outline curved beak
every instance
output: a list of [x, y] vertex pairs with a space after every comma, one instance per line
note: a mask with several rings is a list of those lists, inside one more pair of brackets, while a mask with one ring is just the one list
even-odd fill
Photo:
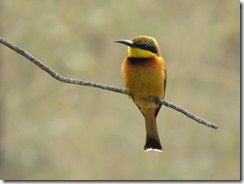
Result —
[[115, 43], [120, 43], [126, 45], [130, 47], [135, 47], [133, 41], [129, 40], [116, 40]]

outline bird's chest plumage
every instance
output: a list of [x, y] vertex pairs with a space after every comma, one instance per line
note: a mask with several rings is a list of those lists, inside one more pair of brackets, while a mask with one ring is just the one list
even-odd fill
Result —
[[122, 72], [124, 77], [126, 89], [135, 95], [141, 97], [145, 97], [152, 96], [162, 98], [164, 97], [165, 89], [166, 71], [165, 64], [163, 60], [163, 58], [159, 57], [158, 58], [154, 57], [150, 58], [131, 58], [127, 57], [124, 61], [122, 67]]

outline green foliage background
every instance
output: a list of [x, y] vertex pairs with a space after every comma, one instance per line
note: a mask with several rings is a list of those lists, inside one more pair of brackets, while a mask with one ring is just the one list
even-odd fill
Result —
[[129, 39], [140, 34], [154, 36], [158, 41], [168, 68], [168, 81], [165, 99], [181, 106], [201, 117], [219, 125], [219, 130], [214, 130], [201, 125], [173, 110], [163, 107], [157, 119], [160, 137], [164, 148], [164, 153], [149, 152], [145, 153], [143, 149], [145, 138], [145, 128], [143, 116], [127, 96], [93, 88], [65, 84], [55, 80], [25, 59], [4, 46], [0, 46], [1, 62], [1, 98], [0, 104], [3, 111], [1, 115], [1, 179], [35, 179], [128, 180], [234, 180], [240, 179], [240, 2], [236, 0], [132, 0], [71, 0], [41, 0], [2, 0], [0, 4], [1, 10], [1, 36], [23, 48], [57, 72], [63, 76], [102, 83], [123, 88], [123, 82], [120, 70], [122, 61], [126, 56], [126, 47], [112, 43], [118, 39]]

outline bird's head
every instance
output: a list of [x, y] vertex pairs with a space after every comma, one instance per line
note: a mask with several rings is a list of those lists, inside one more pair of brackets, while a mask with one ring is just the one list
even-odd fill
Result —
[[160, 52], [159, 47], [157, 42], [153, 37], [145, 36], [139, 36], [135, 37], [131, 40], [118, 40], [114, 42], [124, 44], [128, 46], [128, 57], [139, 58], [149, 58], [155, 56], [160, 56]]

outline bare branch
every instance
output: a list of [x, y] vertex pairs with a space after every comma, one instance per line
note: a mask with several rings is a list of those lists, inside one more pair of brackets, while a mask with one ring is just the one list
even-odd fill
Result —
[[23, 49], [19, 47], [0, 37], [0, 43], [1, 43], [13, 50], [21, 55], [25, 57], [30, 61], [49, 74], [54, 78], [62, 82], [79, 85], [88, 86], [104, 89], [128, 95], [130, 95], [130, 93], [128, 91], [111, 86], [101, 84], [88, 81], [83, 81], [75, 79], [67, 78], [60, 75], [49, 68], [40, 61]]
[[[93, 82], [80, 80], [64, 77], [55, 72], [49, 68], [47, 66], [23, 49], [15, 45], [1, 37], [0, 38], [0, 43], [1, 43], [16, 52], [23, 56], [33, 63], [46, 72], [54, 78], [62, 82], [79, 85], [94, 87], [119, 93], [124, 94], [130, 96], [134, 95], [132, 94], [126, 90], [115, 87], [97, 83]], [[217, 129], [219, 127], [218, 126], [199, 117], [180, 107], [176, 105], [165, 100], [152, 97], [148, 97], [147, 100], [154, 101], [154, 102], [171, 108], [182, 113], [188, 117], [196, 121], [201, 124], [202, 124], [211, 128]]]
[[156, 103], [161, 104], [163, 105], [171, 108], [182, 113], [188, 117], [196, 121], [201, 124], [202, 124], [211, 128], [217, 129], [219, 127], [213, 123], [207, 121], [195, 115], [183, 108], [165, 100], [152, 97], [148, 97], [147, 99], [155, 102]]

